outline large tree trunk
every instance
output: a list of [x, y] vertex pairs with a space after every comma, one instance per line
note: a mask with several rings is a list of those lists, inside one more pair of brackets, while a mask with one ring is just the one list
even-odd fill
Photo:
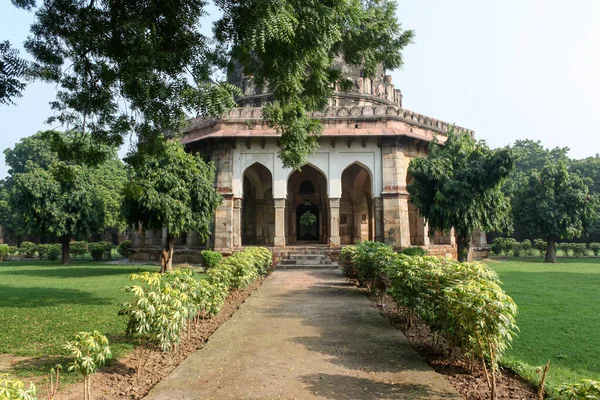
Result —
[[548, 238], [545, 259], [545, 263], [555, 263], [557, 262], [556, 257], [556, 240], [553, 238]]
[[70, 236], [68, 235], [64, 235], [60, 237], [60, 242], [62, 246], [62, 253], [61, 264], [65, 265], [69, 265], [70, 263]]
[[172, 270], [172, 263], [174, 243], [174, 236], [167, 232], [167, 236], [165, 246], [161, 253], [161, 273], [167, 272]]
[[471, 238], [470, 236], [466, 237], [466, 238], [459, 235], [458, 234], [456, 238], [457, 248], [457, 257], [459, 262], [464, 262], [468, 261], [468, 257], [470, 249], [471, 242]]

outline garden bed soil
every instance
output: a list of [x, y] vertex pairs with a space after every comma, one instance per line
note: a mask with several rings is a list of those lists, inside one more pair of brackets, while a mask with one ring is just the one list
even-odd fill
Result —
[[[436, 372], [441, 374], [450, 381], [463, 398], [470, 400], [481, 400], [491, 398], [483, 368], [480, 363], [476, 363], [471, 371], [467, 361], [462, 357], [451, 357], [449, 348], [442, 340], [436, 345], [434, 336], [431, 332], [427, 324], [418, 318], [414, 318], [412, 326], [408, 327], [407, 315], [404, 309], [398, 308], [392, 298], [387, 295], [383, 297], [383, 306], [380, 305], [381, 297], [365, 289], [361, 289], [369, 298], [372, 302], [372, 306], [379, 309], [381, 314], [389, 319], [391, 323], [405, 335], [420, 354]], [[508, 400], [537, 400], [537, 390], [512, 371], [504, 368], [497, 375], [497, 399]]]
[[[156, 384], [173, 370], [192, 353], [203, 347], [211, 335], [218, 327], [229, 319], [246, 299], [260, 286], [264, 278], [261, 278], [244, 290], [235, 291], [230, 294], [218, 315], [206, 320], [201, 320], [196, 329], [192, 328], [189, 337], [186, 333], [176, 351], [165, 353], [159, 350], [152, 351], [143, 369], [143, 374], [139, 380], [137, 374], [138, 361], [140, 353], [139, 349], [103, 368], [97, 373], [92, 376], [92, 399], [97, 400], [130, 400], [143, 398], [150, 390]], [[55, 400], [81, 400], [83, 390], [83, 382], [71, 385], [59, 391]], [[45, 390], [41, 391], [40, 398], [45, 398]]]

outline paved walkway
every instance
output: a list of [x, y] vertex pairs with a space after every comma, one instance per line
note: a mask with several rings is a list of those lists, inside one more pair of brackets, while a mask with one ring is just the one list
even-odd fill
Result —
[[443, 377], [432, 370], [418, 355], [404, 336], [387, 321], [357, 289], [347, 283], [339, 270], [290, 270], [274, 272], [249, 298], [232, 317], [217, 330], [202, 349], [191, 355], [176, 369], [150, 392], [146, 399], [421, 399], [460, 399], [459, 395]]

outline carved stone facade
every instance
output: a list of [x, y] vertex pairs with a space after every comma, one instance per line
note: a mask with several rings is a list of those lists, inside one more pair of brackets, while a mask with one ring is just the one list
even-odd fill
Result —
[[[456, 256], [454, 232], [430, 232], [424, 219], [410, 202], [406, 187], [410, 180], [407, 171], [411, 159], [426, 156], [429, 142], [436, 138], [443, 144], [449, 124], [402, 108], [402, 94], [381, 71], [374, 79], [363, 77], [359, 67], [349, 67], [339, 63], [342, 73], [353, 82], [354, 89], [348, 93], [335, 91], [325, 112], [313, 112], [312, 116], [321, 120], [324, 128], [318, 152], [308, 157], [308, 163], [299, 172], [284, 168], [278, 157], [278, 133], [262, 121], [262, 105], [271, 98], [267, 88], [258, 88], [238, 70], [230, 75], [230, 81], [240, 86], [245, 96], [237, 100], [240, 105], [221, 118], [198, 118], [191, 121], [181, 140], [191, 150], [216, 163], [217, 175], [215, 185], [223, 197], [223, 201], [216, 211], [211, 239], [201, 244], [197, 234], [190, 231], [175, 254], [176, 258], [190, 262], [202, 247], [230, 253], [243, 246], [259, 245], [273, 247], [280, 250], [290, 246], [321, 246], [333, 248], [366, 240], [378, 240], [397, 248], [423, 246], [433, 254]], [[154, 258], [154, 255], [143, 256], [161, 244], [161, 232], [147, 232], [133, 239], [140, 258]], [[485, 235], [478, 234], [474, 242], [478, 248], [485, 248]], [[455, 127], [457, 131], [473, 134], [471, 130]]]

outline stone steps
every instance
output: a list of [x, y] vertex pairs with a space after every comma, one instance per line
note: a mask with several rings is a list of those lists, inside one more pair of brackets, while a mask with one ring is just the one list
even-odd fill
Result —
[[276, 268], [279, 269], [333, 269], [338, 268], [338, 264], [331, 261], [329, 257], [321, 253], [314, 252], [306, 253], [296, 253], [290, 254], [288, 258], [280, 261]]

